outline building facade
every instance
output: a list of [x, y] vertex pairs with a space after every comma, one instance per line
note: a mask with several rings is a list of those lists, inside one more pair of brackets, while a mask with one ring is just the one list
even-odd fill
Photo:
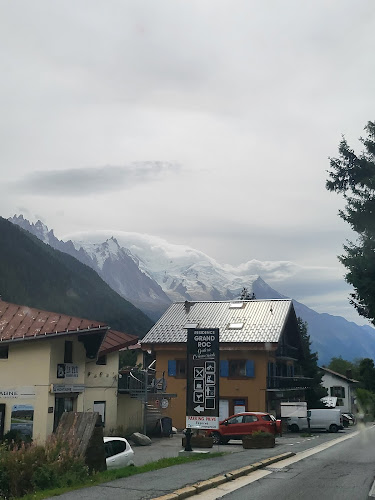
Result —
[[155, 369], [159, 374], [163, 373], [166, 381], [166, 391], [177, 395], [163, 412], [167, 416], [171, 417], [174, 426], [181, 429], [185, 428], [187, 375], [186, 356], [187, 329], [219, 328], [220, 336], [220, 349], [219, 414], [222, 419], [237, 412], [244, 411], [267, 411], [279, 415], [281, 401], [304, 401], [304, 389], [312, 382], [299, 371], [298, 360], [302, 357], [302, 352], [297, 321], [292, 302], [288, 300], [252, 300], [248, 301], [182, 302], [173, 304], [141, 341], [142, 348], [146, 351], [151, 351], [156, 361]]
[[46, 438], [57, 426], [62, 414], [67, 411], [97, 411], [102, 415], [105, 433], [127, 421], [122, 418], [124, 403], [118, 401], [117, 394], [119, 349], [137, 342], [137, 337], [120, 332], [111, 331], [109, 326], [98, 322], [40, 310], [0, 301], [0, 437], [11, 429], [30, 436], [39, 442], [44, 442]]
[[351, 378], [350, 373], [346, 376], [333, 371], [325, 367], [320, 367], [324, 374], [322, 378], [322, 385], [327, 389], [329, 398], [335, 398], [336, 407], [341, 410], [342, 413], [356, 413], [357, 411], [355, 389], [359, 382]]

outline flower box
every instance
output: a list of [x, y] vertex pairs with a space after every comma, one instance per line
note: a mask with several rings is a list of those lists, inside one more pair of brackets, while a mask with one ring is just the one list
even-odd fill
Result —
[[271, 448], [275, 447], [275, 436], [271, 434], [267, 433], [260, 433], [258, 434], [254, 433], [254, 435], [243, 436], [242, 441], [244, 449], [254, 449], [267, 448]]
[[[208, 436], [204, 436], [198, 435], [199, 436], [193, 435], [190, 441], [192, 448], [212, 448], [213, 446], [213, 438]], [[185, 447], [186, 445], [186, 440], [185, 436], [182, 440], [182, 446]]]

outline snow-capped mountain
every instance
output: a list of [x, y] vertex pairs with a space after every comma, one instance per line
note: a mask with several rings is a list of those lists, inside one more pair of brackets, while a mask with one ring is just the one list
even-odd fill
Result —
[[[140, 269], [159, 284], [171, 301], [192, 300], [225, 300], [238, 298], [244, 286], [259, 298], [269, 298], [270, 293], [273, 297], [275, 293], [281, 297], [264, 282], [258, 274], [250, 272], [260, 268], [263, 264], [258, 261], [251, 261], [244, 265], [236, 267], [221, 264], [201, 251], [182, 245], [176, 245], [154, 236], [128, 232], [111, 232], [113, 236], [121, 247], [126, 249]], [[81, 248], [94, 259], [97, 252], [97, 246], [104, 238], [108, 238], [109, 234], [104, 231], [89, 233], [81, 233], [77, 235], [70, 235], [77, 249]]]
[[[53, 247], [69, 254], [91, 267], [117, 292], [155, 320], [166, 310], [171, 301], [190, 300], [230, 300], [239, 297], [244, 286], [259, 299], [283, 298], [285, 297], [269, 286], [262, 278], [277, 274], [282, 279], [282, 273], [293, 263], [285, 262], [281, 263], [263, 262], [252, 260], [237, 267], [221, 264], [202, 252], [184, 245], [175, 245], [155, 236], [128, 232], [99, 231], [69, 235], [66, 241], [58, 240], [52, 231], [39, 221], [33, 225], [21, 216], [14, 216], [10, 221], [19, 225]], [[320, 363], [328, 363], [333, 356], [341, 356], [346, 359], [365, 357], [375, 358], [375, 330], [369, 326], [360, 326], [341, 317], [319, 313], [294, 300], [296, 314], [307, 322], [312, 342], [312, 348], [318, 352]]]
[[136, 257], [132, 255], [130, 251], [120, 246], [115, 238], [111, 237], [95, 244], [75, 245], [71, 240], [63, 241], [55, 237], [54, 232], [39, 220], [35, 224], [30, 222], [21, 215], [9, 218], [9, 221], [20, 226], [57, 250], [67, 253], [83, 263], [94, 269], [105, 282], [120, 295], [129, 301], [153, 319], [157, 319], [160, 315], [167, 308], [171, 301], [155, 281], [138, 267]]

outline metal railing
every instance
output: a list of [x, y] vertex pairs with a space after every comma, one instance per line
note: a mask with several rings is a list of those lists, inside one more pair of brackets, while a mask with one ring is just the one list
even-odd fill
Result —
[[282, 345], [277, 348], [277, 349], [275, 353], [276, 357], [282, 357], [292, 359], [298, 359], [298, 348], [292, 346], [286, 345]]
[[283, 376], [273, 376], [271, 377], [267, 377], [267, 389], [288, 389], [303, 388], [307, 388], [312, 386], [313, 379], [311, 378], [300, 376], [287, 377]]

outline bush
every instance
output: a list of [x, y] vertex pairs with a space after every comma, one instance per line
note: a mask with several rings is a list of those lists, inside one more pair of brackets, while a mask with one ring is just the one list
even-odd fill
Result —
[[260, 431], [255, 431], [250, 435], [245, 436], [246, 438], [250, 437], [250, 438], [254, 437], [255, 438], [268, 438], [273, 437], [275, 436], [271, 433], [265, 431], [259, 430]]
[[52, 434], [47, 440], [44, 448], [33, 443], [29, 444], [22, 442], [14, 447], [6, 444], [0, 445], [0, 498], [8, 499], [25, 495], [40, 490], [82, 483], [89, 475], [89, 471], [78, 449], [78, 442], [71, 437], [67, 439]]

